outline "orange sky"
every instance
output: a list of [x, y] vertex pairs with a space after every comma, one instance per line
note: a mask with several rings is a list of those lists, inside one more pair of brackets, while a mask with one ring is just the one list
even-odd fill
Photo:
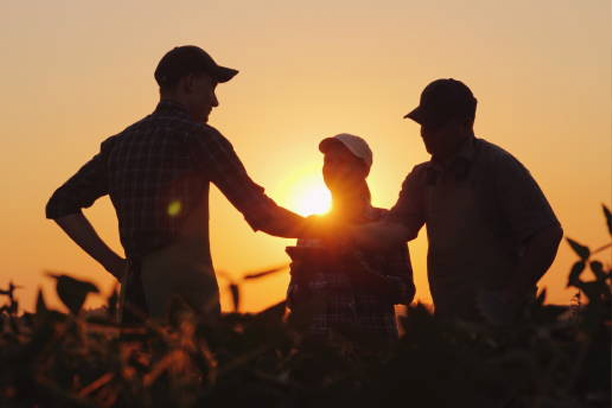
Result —
[[[0, 183], [5, 199], [0, 224], [0, 244], [3, 259], [0, 287], [10, 279], [26, 287], [18, 293], [24, 307], [32, 309], [36, 288], [42, 284], [49, 300], [54, 300], [50, 278], [44, 277], [42, 270], [63, 271], [98, 282], [107, 294], [114, 282], [51, 222], [44, 219], [44, 206], [51, 193], [97, 151], [101, 141], [152, 111], [158, 98], [152, 72], [159, 58], [174, 45], [193, 43], [204, 47], [219, 62], [242, 71], [234, 80], [217, 88], [220, 104], [209, 120], [231, 140], [252, 177], [278, 202], [298, 211], [298, 197], [313, 179], [321, 183], [319, 139], [345, 131], [366, 137], [374, 152], [374, 163], [369, 180], [375, 205], [388, 207], [394, 204], [403, 179], [413, 166], [428, 159], [415, 124], [401, 117], [417, 104], [421, 88], [437, 77], [453, 77], [467, 82], [480, 102], [475, 126], [477, 135], [508, 149], [530, 169], [551, 202], [568, 236], [596, 247], [609, 242], [600, 207], [611, 202], [611, 106], [611, 6], [608, 0], [582, 2], [557, 0], [497, 2], [487, 0], [422, 2], [394, 1], [310, 1], [304, 7], [281, 1], [207, 1], [159, 2], [89, 2], [40, 0], [5, 4], [0, 19], [2, 136]], [[293, 242], [252, 232], [239, 214], [214, 188], [211, 197], [211, 242], [215, 267], [235, 275], [289, 261], [282, 249]], [[244, 307], [253, 312], [282, 299], [288, 279], [287, 272], [244, 286]], [[548, 286], [550, 302], [567, 303], [573, 293], [564, 290], [566, 276], [574, 257], [565, 243], [542, 285]], [[102, 236], [120, 251], [116, 221], [109, 201], [104, 197], [86, 212]], [[423, 235], [409, 245], [413, 258], [419, 299], [429, 301], [425, 265], [426, 242]], [[102, 298], [91, 298], [90, 306], [98, 305]], [[227, 308], [229, 299], [224, 294], [222, 307]], [[610, 262], [610, 251], [601, 256]]]

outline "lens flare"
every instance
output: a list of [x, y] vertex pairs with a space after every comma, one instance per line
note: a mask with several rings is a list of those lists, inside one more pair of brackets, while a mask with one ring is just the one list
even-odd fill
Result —
[[169, 216], [174, 217], [180, 214], [180, 213], [182, 209], [182, 205], [180, 201], [178, 200], [174, 200], [168, 205], [167, 212]]

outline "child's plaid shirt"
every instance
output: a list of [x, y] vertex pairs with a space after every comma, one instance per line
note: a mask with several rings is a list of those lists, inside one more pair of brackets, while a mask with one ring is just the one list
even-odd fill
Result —
[[[293, 316], [308, 314], [305, 329], [306, 334], [318, 337], [326, 337], [335, 332], [353, 338], [369, 338], [389, 340], [397, 338], [398, 334], [395, 318], [394, 304], [407, 304], [411, 302], [415, 293], [412, 269], [408, 249], [405, 243], [400, 244], [385, 251], [345, 248], [340, 254], [327, 250], [318, 239], [300, 239], [296, 245], [300, 248], [312, 248], [319, 251], [318, 260], [312, 257], [294, 261], [291, 265], [291, 280], [288, 290], [288, 304]], [[359, 223], [378, 221], [388, 210], [369, 207]]]

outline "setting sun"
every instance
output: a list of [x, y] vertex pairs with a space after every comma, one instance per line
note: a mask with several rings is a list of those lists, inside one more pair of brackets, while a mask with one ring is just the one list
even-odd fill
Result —
[[329, 191], [320, 177], [311, 176], [297, 180], [294, 186], [292, 186], [286, 194], [289, 208], [301, 215], [306, 216], [316, 214], [322, 214], [328, 212], [331, 207], [331, 196]]

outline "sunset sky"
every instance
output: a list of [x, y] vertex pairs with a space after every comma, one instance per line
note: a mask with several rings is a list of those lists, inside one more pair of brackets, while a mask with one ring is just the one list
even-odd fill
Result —
[[[54, 223], [44, 218], [44, 207], [52, 192], [98, 151], [101, 141], [153, 111], [159, 96], [152, 72], [163, 54], [176, 45], [193, 44], [203, 47], [221, 64], [241, 70], [233, 80], [216, 88], [221, 105], [212, 112], [209, 123], [219, 129], [232, 143], [253, 179], [278, 203], [297, 211], [305, 211], [307, 197], [322, 189], [320, 139], [345, 131], [365, 137], [375, 154], [369, 181], [375, 206], [390, 207], [396, 202], [402, 181], [413, 166], [429, 159], [419, 136], [419, 125], [401, 117], [417, 104], [422, 88], [435, 78], [452, 77], [467, 83], [479, 101], [475, 127], [477, 136], [506, 148], [529, 168], [552, 205], [568, 236], [595, 247], [609, 243], [600, 204], [610, 205], [612, 194], [612, 124], [611, 85], [612, 16], [610, 0], [416, 1], [405, 0], [217, 1], [33, 1], [4, 3], [0, 17], [2, 137], [0, 183], [4, 199], [0, 221], [1, 289], [11, 280], [24, 287], [17, 293], [25, 309], [32, 309], [37, 289], [41, 285], [50, 303], [56, 304], [52, 282], [43, 271], [60, 271], [97, 282], [106, 296], [115, 284], [108, 274], [68, 239]], [[211, 242], [214, 266], [238, 279], [244, 273], [289, 262], [283, 248], [294, 242], [252, 232], [242, 217], [215, 188], [211, 194]], [[288, 282], [287, 271], [244, 286], [244, 311], [257, 311], [282, 299]], [[565, 289], [567, 273], [575, 257], [563, 242], [556, 260], [541, 284], [548, 287], [550, 303], [568, 304], [573, 292]], [[84, 212], [111, 246], [122, 253], [113, 208], [106, 196]], [[426, 242], [424, 229], [415, 241], [410, 242], [418, 299], [430, 302], [425, 266]], [[105, 299], [95, 296], [88, 305], [93, 308]], [[223, 292], [222, 307], [229, 308], [228, 295]], [[600, 256], [610, 263], [610, 250]]]

